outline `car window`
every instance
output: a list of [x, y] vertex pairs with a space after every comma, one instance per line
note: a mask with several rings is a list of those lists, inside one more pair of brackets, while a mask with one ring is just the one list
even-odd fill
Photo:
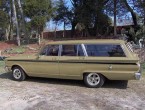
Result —
[[125, 57], [125, 54], [123, 50], [120, 45], [108, 44], [89, 44], [85, 45], [85, 46], [88, 56], [93, 56], [108, 57]]
[[82, 45], [62, 45], [61, 57], [62, 56], [84, 56], [83, 50], [81, 46]]
[[44, 47], [41, 52], [40, 55], [53, 56], [58, 56], [59, 46], [60, 45], [48, 45]]

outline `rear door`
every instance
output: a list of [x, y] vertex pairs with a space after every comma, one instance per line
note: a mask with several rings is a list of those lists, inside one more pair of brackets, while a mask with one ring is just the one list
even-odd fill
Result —
[[82, 66], [84, 58], [84, 53], [82, 48], [81, 45], [75, 45], [71, 44], [73, 45], [61, 45], [61, 49], [59, 61], [59, 65], [60, 77], [64, 78], [73, 79], [78, 79], [76, 78], [80, 79], [82, 72], [83, 64]]

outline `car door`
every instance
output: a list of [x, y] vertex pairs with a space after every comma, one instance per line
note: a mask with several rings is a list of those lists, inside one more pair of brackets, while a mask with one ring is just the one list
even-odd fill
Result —
[[34, 76], [45, 77], [57, 78], [59, 74], [58, 61], [59, 45], [48, 45], [44, 47], [36, 59], [37, 64], [33, 65], [33, 68], [35, 65], [35, 69], [33, 69]]
[[81, 45], [65, 45], [67, 44], [61, 46], [61, 50], [59, 60], [59, 65], [60, 77], [68, 79], [80, 79], [82, 76], [83, 60], [85, 56], [84, 55]]

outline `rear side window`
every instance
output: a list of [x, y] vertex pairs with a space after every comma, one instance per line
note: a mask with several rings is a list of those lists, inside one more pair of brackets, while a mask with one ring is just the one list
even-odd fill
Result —
[[123, 50], [120, 45], [108, 44], [85, 44], [85, 46], [88, 56], [92, 56], [105, 57], [125, 57], [125, 54]]
[[62, 56], [84, 56], [83, 50], [81, 46], [82, 45], [62, 45], [61, 57]]

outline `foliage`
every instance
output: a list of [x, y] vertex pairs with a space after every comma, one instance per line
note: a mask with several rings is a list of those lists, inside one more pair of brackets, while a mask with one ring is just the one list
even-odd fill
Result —
[[132, 27], [130, 27], [129, 33], [133, 38], [133, 39], [136, 43], [139, 39], [144, 38], [145, 38], [145, 26], [143, 25], [140, 26], [139, 25], [137, 30], [136, 30]]
[[0, 27], [4, 29], [5, 28], [7, 27], [8, 23], [8, 17], [7, 13], [1, 10], [0, 11]]
[[6, 0], [0, 0], [0, 28], [2, 28], [2, 30], [6, 28], [9, 22], [9, 19], [7, 11], [7, 4]]
[[69, 24], [70, 23], [71, 13], [68, 7], [67, 5], [66, 7], [66, 4], [64, 0], [60, 0], [56, 2], [56, 7], [55, 5], [56, 9], [53, 16], [53, 20], [57, 22], [62, 22], [60, 23], [65, 22], [67, 24]]
[[49, 0], [25, 0], [24, 3], [23, 10], [24, 8], [24, 13], [27, 18], [29, 18], [31, 23], [30, 23], [32, 28], [38, 32], [40, 34], [44, 27], [47, 21], [49, 21], [52, 15], [53, 10], [51, 1]]
[[[109, 17], [106, 15], [104, 11], [105, 7], [104, 8], [105, 4], [109, 1], [107, 0], [71, 0], [72, 2], [73, 7], [72, 11], [73, 9], [73, 14], [72, 25], [75, 25], [75, 27], [78, 23], [84, 25], [82, 26], [86, 28], [84, 29], [86, 33], [89, 33], [89, 35], [94, 36], [99, 33], [99, 34], [103, 34], [104, 32], [103, 30], [106, 30], [107, 27], [111, 24], [110, 21]], [[105, 29], [103, 28], [105, 27]]]
[[142, 68], [145, 72], [145, 62], [141, 64], [142, 66]]
[[[117, 6], [116, 12], [118, 17], [121, 17], [128, 14], [128, 11], [123, 1], [121, 0], [116, 0], [116, 6], [117, 4], [116, 8]], [[114, 16], [114, 0], [110, 0], [106, 3], [105, 8], [105, 13], [107, 13], [107, 15]]]

